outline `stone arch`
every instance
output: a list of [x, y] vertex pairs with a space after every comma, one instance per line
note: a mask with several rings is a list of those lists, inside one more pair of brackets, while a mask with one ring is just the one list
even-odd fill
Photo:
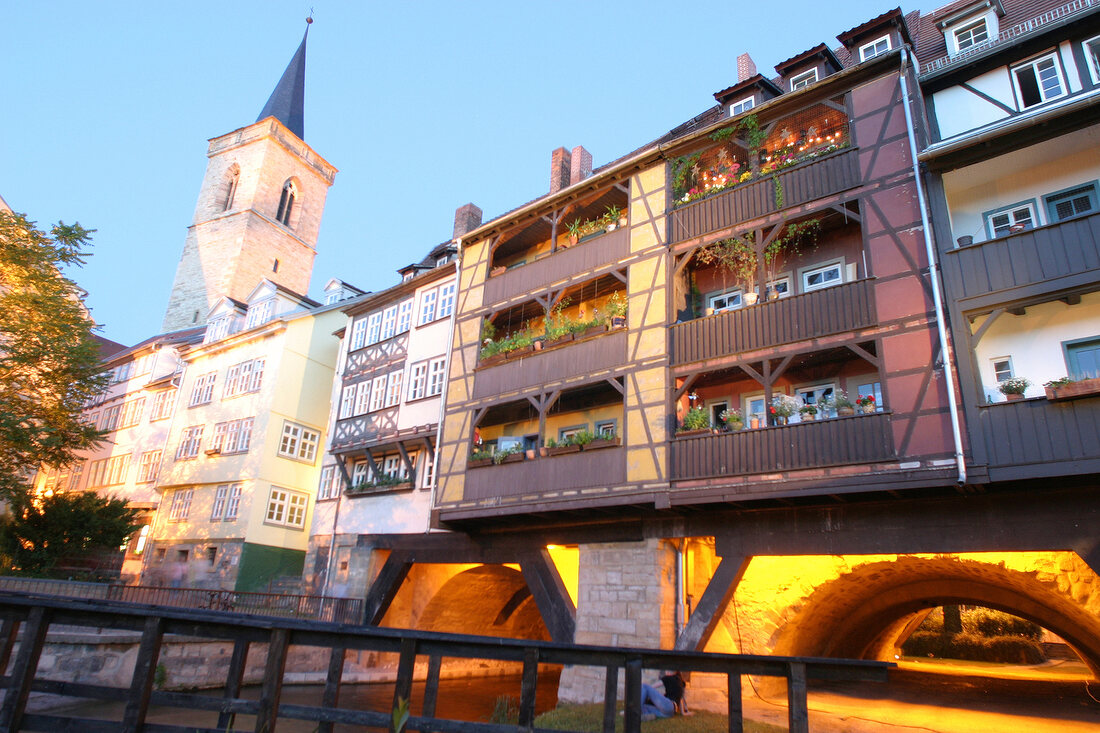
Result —
[[550, 640], [550, 635], [521, 572], [508, 567], [495, 565], [485, 565], [462, 571], [446, 581], [426, 605], [416, 624], [418, 630], [540, 640]]
[[280, 190], [280, 196], [275, 217], [277, 221], [290, 229], [295, 229], [299, 218], [302, 204], [301, 197], [301, 186], [296, 176], [292, 176], [286, 180]]
[[1039, 573], [1010, 569], [1000, 564], [948, 557], [900, 557], [895, 560], [875, 562], [859, 566], [837, 578], [817, 586], [794, 613], [780, 626], [773, 653], [787, 655], [893, 660], [894, 649], [925, 609], [947, 604], [973, 604], [1001, 610], [1031, 620], [1061, 636], [1100, 677], [1100, 616], [1081, 596], [1053, 579], [1041, 579]]

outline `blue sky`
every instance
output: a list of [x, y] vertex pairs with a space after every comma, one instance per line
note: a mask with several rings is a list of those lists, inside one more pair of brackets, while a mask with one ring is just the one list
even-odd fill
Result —
[[[97, 229], [92, 257], [73, 277], [89, 292], [88, 303], [105, 337], [130, 345], [158, 332], [204, 171], [206, 140], [253, 122], [300, 41], [311, 4], [315, 12], [307, 51], [305, 141], [340, 170], [326, 204], [310, 294], [316, 296], [328, 278], [338, 277], [370, 291], [395, 284], [395, 271], [450, 237], [455, 208], [472, 201], [490, 218], [547, 192], [551, 150], [584, 144], [599, 167], [714, 105], [713, 93], [736, 82], [736, 56], [747, 51], [766, 75], [776, 63], [822, 42], [836, 47], [835, 35], [895, 6], [889, 3], [829, 3], [631, 2], [331, 2], [63, 2], [3, 0], [6, 36], [0, 47], [7, 110], [0, 117], [0, 196], [44, 226], [61, 219]], [[902, 6], [926, 12], [942, 3]]]

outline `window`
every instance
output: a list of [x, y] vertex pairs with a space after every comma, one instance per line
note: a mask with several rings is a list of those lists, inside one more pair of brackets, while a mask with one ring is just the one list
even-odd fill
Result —
[[235, 483], [230, 485], [224, 518], [224, 521], [235, 521], [238, 515], [243, 485], [242, 483]]
[[736, 289], [718, 293], [708, 297], [708, 307], [712, 309], [716, 313], [722, 312], [735, 309], [742, 307], [742, 293], [741, 289]]
[[397, 311], [397, 305], [387, 308], [383, 313], [380, 339], [385, 340], [394, 336], [396, 327]]
[[859, 49], [859, 58], [861, 62], [868, 60], [891, 50], [891, 44], [890, 37], [887, 35], [863, 45]]
[[413, 304], [412, 298], [402, 301], [398, 306], [397, 333], [403, 333], [409, 331], [411, 327]]
[[154, 360], [155, 360], [155, 354], [145, 354], [134, 361], [134, 372], [135, 376], [145, 375], [151, 372]]
[[587, 430], [587, 424], [560, 429], [559, 433], [558, 441], [561, 442], [583, 431]]
[[320, 436], [318, 432], [301, 425], [285, 421], [278, 455], [296, 460], [313, 463], [315, 458]]
[[71, 474], [68, 488], [72, 491], [78, 491], [81, 487], [81, 482], [85, 465], [85, 461], [81, 461], [71, 466]]
[[1033, 228], [1035, 224], [1035, 214], [1033, 205], [1029, 202], [1010, 207], [1003, 210], [985, 214], [987, 229], [991, 238], [1003, 237], [1015, 232]]
[[1068, 219], [1097, 210], [1097, 195], [1095, 183], [1086, 185], [1049, 195], [1044, 198], [1049, 218], [1052, 223]]
[[177, 449], [176, 456], [176, 460], [195, 458], [198, 454], [204, 429], [204, 425], [198, 425], [185, 428], [182, 434], [180, 443]]
[[211, 343], [222, 339], [230, 335], [233, 318], [228, 316], [224, 316], [213, 320], [209, 322], [204, 339], [204, 343]]
[[277, 211], [276, 220], [285, 226], [290, 226], [290, 220], [296, 197], [296, 188], [292, 181], [287, 181], [283, 186]]
[[234, 170], [227, 182], [226, 191], [223, 201], [222, 211], [229, 211], [232, 207], [234, 202], [235, 194], [239, 180], [239, 170]]
[[118, 428], [127, 428], [136, 425], [140, 422], [143, 415], [145, 399], [144, 397], [128, 400], [123, 404], [118, 424]]
[[424, 292], [421, 297], [420, 316], [419, 325], [423, 325], [429, 323], [435, 319], [437, 291], [433, 289]]
[[766, 416], [764, 394], [757, 394], [744, 397], [744, 408], [743, 415], [747, 423], [752, 417], [756, 417], [763, 421]]
[[112, 431], [117, 429], [122, 409], [122, 405], [115, 405], [105, 409], [103, 413], [103, 419], [99, 429], [105, 431]]
[[356, 385], [350, 385], [343, 388], [338, 415], [338, 419], [345, 419], [352, 416], [356, 392]]
[[358, 415], [366, 413], [368, 409], [370, 390], [372, 381], [368, 379], [355, 386], [356, 393], [353, 414]]
[[434, 461], [427, 459], [423, 463], [423, 467], [421, 471], [421, 488], [431, 488], [434, 478]]
[[445, 358], [440, 357], [431, 361], [429, 367], [428, 389], [426, 394], [433, 396], [441, 394], [443, 389], [445, 366]]
[[842, 263], [832, 263], [832, 264], [807, 270], [802, 273], [803, 288], [803, 292], [807, 292], [843, 283], [843, 267]]
[[876, 381], [857, 385], [856, 390], [856, 398], [862, 398], [868, 396], [874, 396], [875, 407], [876, 411], [881, 411], [884, 405], [882, 395], [881, 383]]
[[228, 484], [221, 484], [216, 487], [214, 500], [212, 506], [211, 521], [218, 521], [222, 519], [224, 515], [229, 486]]
[[397, 405], [400, 401], [401, 393], [401, 388], [403, 372], [399, 370], [390, 373], [387, 378], [385, 406], [390, 407]]
[[152, 482], [156, 480], [158, 476], [162, 453], [159, 449], [142, 453], [141, 457], [137, 482], [142, 483]]
[[450, 316], [453, 312], [455, 299], [455, 282], [449, 282], [439, 287], [438, 306], [437, 318], [443, 318]]
[[265, 518], [265, 523], [296, 528], [304, 528], [307, 502], [307, 495], [303, 493], [272, 487]]
[[1066, 89], [1055, 54], [1052, 53], [1013, 68], [1012, 77], [1021, 109], [1026, 109], [1066, 95]]
[[382, 409], [385, 400], [386, 376], [375, 377], [372, 383], [370, 399], [368, 411], [372, 412]]
[[426, 385], [428, 364], [424, 362], [412, 365], [408, 393], [408, 401], [420, 399], [426, 395]]
[[791, 77], [790, 82], [790, 91], [796, 91], [806, 87], [818, 81], [818, 71], [816, 67]]
[[88, 489], [124, 484], [126, 483], [131, 454], [124, 454], [91, 462], [89, 472]]
[[223, 397], [231, 397], [240, 394], [259, 391], [262, 385], [263, 371], [267, 360], [260, 358], [235, 364], [228, 369]]
[[755, 105], [755, 101], [754, 97], [748, 97], [732, 104], [730, 107], [730, 115], [735, 116], [753, 109]]
[[1083, 46], [1092, 79], [1094, 83], [1100, 84], [1100, 37], [1095, 37], [1084, 42]]
[[984, 18], [960, 27], [953, 32], [957, 51], [961, 51], [988, 40], [988, 29]]
[[604, 420], [595, 422], [595, 434], [597, 437], [608, 438], [614, 438], [617, 434], [617, 420]]
[[[834, 394], [835, 387], [832, 383], [827, 384], [820, 384], [797, 388], [794, 393], [803, 400], [804, 404], [817, 406], [822, 411], [822, 403]], [[821, 417], [835, 416], [835, 411], [830, 410], [828, 413], [822, 412]]]
[[706, 404], [711, 426], [715, 427], [723, 424], [720, 416], [728, 407], [728, 401], [723, 400], [711, 401]]
[[790, 294], [790, 277], [784, 277], [766, 283], [765, 294], [767, 299], [771, 299], [775, 293], [775, 297], [779, 298], [788, 297]]
[[377, 343], [380, 339], [382, 313], [374, 313], [369, 316], [367, 320], [367, 331], [366, 342], [368, 345]]
[[116, 367], [112, 372], [112, 377], [111, 382], [118, 383], [128, 380], [131, 374], [133, 366], [133, 362], [126, 362]]
[[245, 418], [216, 424], [213, 439], [212, 449], [224, 454], [246, 453], [249, 449], [254, 418]]
[[150, 416], [150, 422], [166, 419], [171, 415], [175, 403], [177, 390], [173, 389], [158, 391], [154, 396]]
[[352, 486], [359, 486], [367, 481], [369, 470], [369, 463], [366, 461], [358, 461], [353, 465], [352, 482]]
[[997, 383], [1013, 377], [1014, 375], [1012, 363], [1010, 356], [991, 358], [991, 362], [994, 374], [994, 378]]
[[318, 500], [334, 499], [338, 497], [340, 493], [340, 476], [336, 466], [329, 465], [322, 468], [318, 490]]
[[179, 489], [174, 492], [169, 517], [169, 521], [179, 521], [186, 520], [188, 516], [193, 496], [193, 489]]
[[1071, 342], [1067, 342], [1063, 345], [1066, 357], [1067, 369], [1069, 377], [1074, 380], [1100, 377], [1100, 338], [1095, 337]]
[[352, 330], [352, 336], [350, 346], [350, 350], [354, 351], [362, 348], [365, 344], [365, 340], [367, 325], [367, 319], [360, 319], [354, 322]]
[[248, 308], [245, 328], [250, 329], [268, 322], [273, 318], [274, 310], [274, 298], [269, 298], [249, 306]]
[[210, 403], [212, 400], [213, 391], [216, 378], [216, 372], [212, 372], [199, 376], [193, 387], [190, 399], [189, 406], [192, 407]]

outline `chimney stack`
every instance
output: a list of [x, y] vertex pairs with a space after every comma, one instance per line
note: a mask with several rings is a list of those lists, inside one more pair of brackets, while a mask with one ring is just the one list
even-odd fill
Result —
[[453, 239], [457, 239], [481, 225], [483, 213], [481, 209], [471, 202], [456, 209], [454, 220]]
[[550, 193], [554, 194], [566, 187], [570, 184], [571, 162], [571, 154], [564, 147], [560, 147], [552, 152], [552, 156], [550, 180]]
[[755, 64], [748, 53], [742, 53], [737, 58], [737, 69], [738, 77], [737, 81], [741, 82], [756, 75], [757, 69]]
[[582, 146], [577, 146], [572, 149], [571, 154], [570, 179], [570, 185], [578, 183], [588, 177], [592, 174], [592, 155]]

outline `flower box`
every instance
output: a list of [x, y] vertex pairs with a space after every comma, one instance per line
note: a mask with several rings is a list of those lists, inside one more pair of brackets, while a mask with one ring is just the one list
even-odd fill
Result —
[[680, 430], [675, 433], [675, 437], [680, 438], [711, 434], [713, 431], [709, 428], [701, 428], [703, 429], [685, 430]]
[[525, 460], [525, 455], [522, 451], [517, 453], [513, 453], [506, 456], [499, 462], [503, 464], [521, 462]]
[[480, 458], [478, 459], [469, 459], [467, 465], [468, 468], [484, 467], [485, 466], [492, 465], [493, 461], [492, 458]]
[[494, 365], [503, 361], [507, 358], [508, 354], [503, 352], [480, 358], [479, 365], [483, 367]]
[[615, 437], [613, 438], [597, 438], [582, 446], [582, 450], [587, 451], [611, 447], [615, 447], [621, 445], [621, 437]]
[[552, 456], [563, 455], [563, 454], [579, 452], [582, 448], [578, 445], [564, 445], [566, 446], [547, 447], [546, 450], [548, 456]]
[[1045, 388], [1047, 399], [1051, 401], [1057, 401], [1075, 399], [1100, 394], [1100, 378], [1091, 378], [1076, 381], [1065, 385]]
[[574, 340], [574, 336], [571, 332], [544, 343], [546, 348], [556, 346], [570, 342]]
[[581, 332], [576, 334], [575, 338], [579, 340], [602, 333], [606, 332], [606, 326], [602, 325], [598, 325], [592, 326]]

